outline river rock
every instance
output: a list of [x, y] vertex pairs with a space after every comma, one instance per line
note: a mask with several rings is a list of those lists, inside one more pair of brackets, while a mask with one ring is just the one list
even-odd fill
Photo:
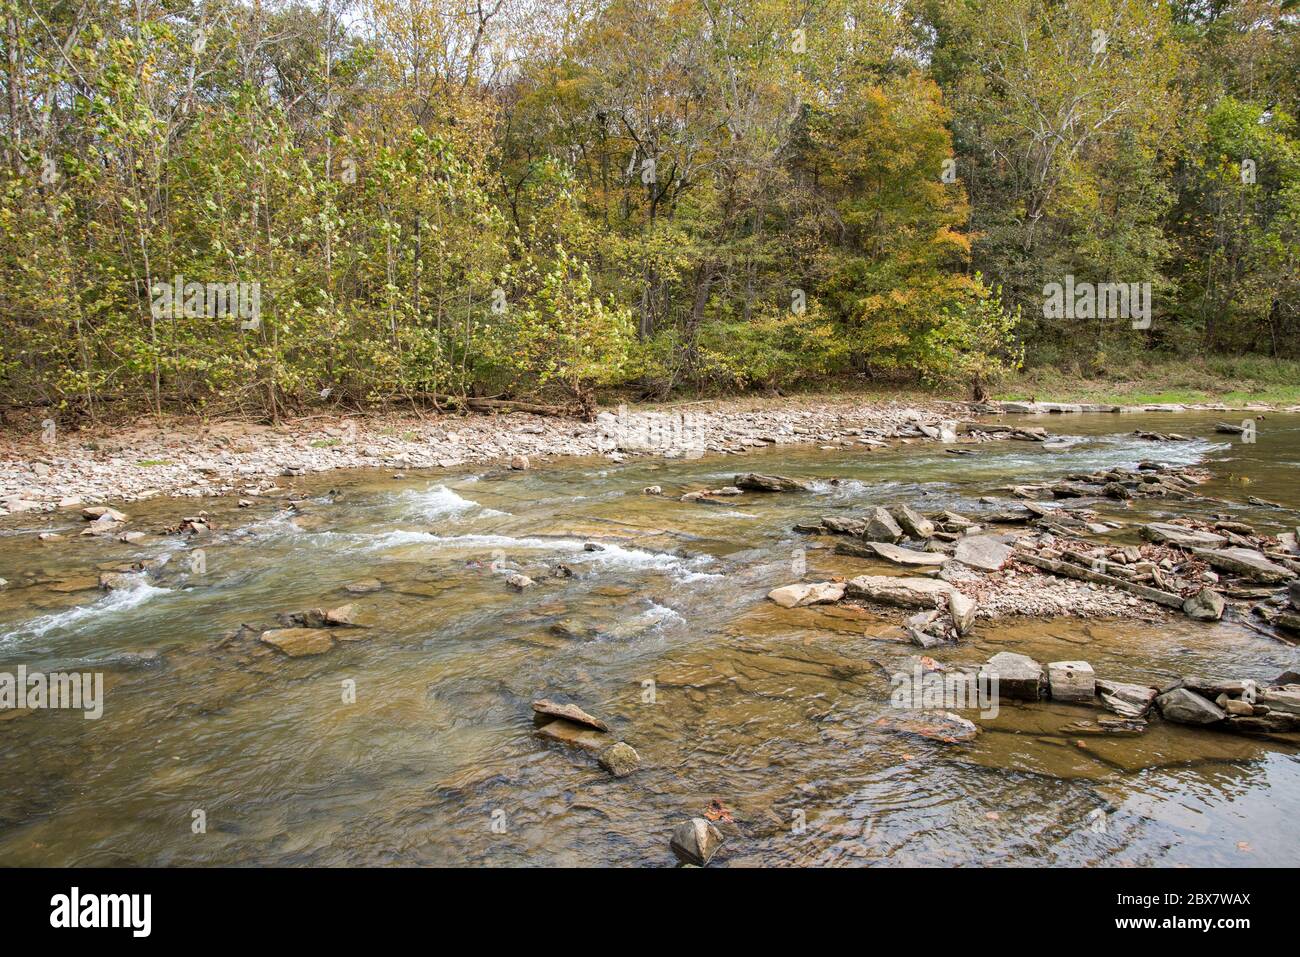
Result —
[[876, 553], [879, 557], [898, 564], [918, 566], [922, 565], [927, 566], [939, 565], [950, 560], [950, 556], [937, 552], [921, 551], [888, 543], [878, 542], [867, 542], [868, 547]]
[[284, 628], [265, 631], [259, 637], [263, 643], [270, 645], [290, 657], [302, 657], [322, 654], [330, 650], [334, 645], [334, 638], [325, 629], [299, 628]]
[[905, 504], [900, 504], [890, 507], [889, 512], [897, 524], [909, 537], [917, 539], [927, 539], [933, 536], [935, 529], [931, 522]]
[[927, 578], [884, 576], [858, 576], [846, 583], [845, 594], [851, 597], [862, 598], [894, 606], [914, 608], [935, 608], [955, 589], [947, 582]]
[[694, 818], [678, 825], [673, 831], [670, 843], [671, 849], [683, 862], [699, 866], [706, 866], [724, 842], [723, 835], [713, 824], [703, 818]]
[[1199, 592], [1187, 598], [1183, 604], [1183, 611], [1191, 617], [1198, 620], [1211, 621], [1220, 620], [1225, 608], [1225, 601], [1218, 593], [1209, 588], [1202, 588]]
[[522, 590], [535, 585], [535, 581], [529, 577], [520, 573], [512, 573], [506, 580], [507, 585], [518, 590]]
[[1288, 591], [1289, 602], [1292, 608], [1300, 610], [1300, 578], [1290, 583]]
[[528, 456], [523, 454], [519, 454], [512, 457], [509, 463], [510, 470], [528, 470], [530, 467], [530, 460]]
[[126, 514], [106, 506], [89, 506], [82, 509], [82, 517], [89, 521], [124, 522], [129, 519]]
[[1072, 702], [1091, 703], [1096, 695], [1095, 671], [1087, 661], [1063, 661], [1048, 663], [1047, 669], [1050, 694], [1053, 700]]
[[977, 606], [975, 601], [954, 588], [947, 596], [948, 609], [959, 636], [964, 636], [969, 633], [975, 622], [977, 610]]
[[98, 582], [101, 589], [111, 591], [131, 588], [138, 578], [126, 573], [115, 573], [109, 572], [100, 574]]
[[821, 518], [821, 526], [833, 533], [858, 536], [864, 535], [868, 525], [863, 519], [828, 516]]
[[565, 719], [577, 724], [585, 725], [605, 732], [609, 731], [608, 725], [603, 721], [589, 714], [575, 704], [554, 702], [549, 699], [538, 699], [531, 704], [534, 712], [541, 715]]
[[1228, 543], [1225, 536], [1166, 523], [1150, 523], [1142, 527], [1141, 534], [1143, 538], [1156, 543], [1167, 543], [1187, 547], [1217, 548]]
[[809, 485], [801, 481], [787, 477], [761, 474], [756, 472], [736, 475], [733, 484], [739, 488], [751, 491], [774, 492], [785, 492], [810, 491]]
[[1300, 684], [1292, 684], [1279, 689], [1268, 689], [1261, 691], [1257, 697], [1256, 703], [1265, 705], [1272, 711], [1278, 711], [1300, 716]]
[[874, 722], [875, 726], [893, 732], [915, 735], [944, 743], [964, 743], [972, 740], [979, 734], [979, 728], [971, 721], [951, 712], [943, 711], [922, 711], [884, 715]]
[[980, 672], [980, 678], [991, 682], [995, 677], [997, 681], [997, 694], [1008, 699], [1036, 701], [1041, 697], [1041, 687], [1043, 679], [1043, 670], [1041, 665], [1028, 656], [1010, 652], [1000, 652], [989, 659]]
[[564, 744], [595, 752], [602, 752], [611, 745], [611, 737], [606, 733], [585, 725], [576, 723], [563, 718], [557, 718], [538, 727], [535, 732], [540, 736]]
[[843, 598], [846, 586], [840, 583], [828, 582], [818, 583], [796, 583], [775, 589], [768, 593], [767, 597], [782, 607], [789, 608], [837, 602]]
[[965, 536], [957, 542], [954, 554], [956, 560], [968, 566], [982, 570], [991, 571], [999, 570], [1012, 553], [1011, 547], [992, 536], [981, 536]]
[[384, 587], [378, 579], [371, 578], [349, 583], [344, 586], [344, 590], [353, 594], [364, 594], [379, 591]]
[[1269, 560], [1260, 552], [1253, 549], [1237, 547], [1212, 549], [1202, 548], [1191, 548], [1192, 553], [1203, 558], [1213, 566], [1220, 569], [1240, 574], [1263, 583], [1285, 583], [1296, 576], [1290, 570]]
[[1228, 715], [1211, 701], [1186, 688], [1179, 687], [1158, 696], [1156, 702], [1164, 718], [1172, 722], [1197, 725], [1215, 724], [1224, 720]]
[[903, 531], [886, 509], [877, 506], [868, 514], [865, 530], [860, 534], [873, 541], [884, 541], [894, 543], [900, 540], [903, 536]]
[[640, 765], [640, 759], [638, 754], [631, 746], [624, 742], [617, 742], [604, 750], [598, 757], [598, 763], [617, 778], [624, 777], [636, 771]]
[[1158, 693], [1155, 688], [1136, 684], [1097, 680], [1096, 688], [1104, 705], [1110, 710], [1126, 718], [1140, 718], [1147, 712]]

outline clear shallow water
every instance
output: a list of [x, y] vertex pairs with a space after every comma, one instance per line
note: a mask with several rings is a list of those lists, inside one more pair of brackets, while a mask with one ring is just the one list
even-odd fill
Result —
[[[218, 531], [205, 548], [207, 574], [190, 573], [186, 540], [159, 534], [133, 546], [102, 540], [36, 544], [36, 531], [81, 526], [75, 516], [7, 518], [0, 548], [0, 670], [102, 666], [108, 687], [103, 719], [50, 711], [0, 718], [0, 861], [9, 864], [670, 864], [669, 830], [719, 798], [736, 818], [717, 864], [1196, 864], [1234, 866], [1300, 863], [1300, 767], [1294, 746], [1156, 724], [1142, 737], [1081, 738], [1066, 726], [1099, 713], [1086, 707], [1005, 705], [973, 745], [951, 747], [874, 728], [888, 708], [889, 677], [916, 648], [899, 640], [898, 616], [849, 618], [818, 609], [781, 610], [762, 598], [770, 588], [796, 580], [791, 559], [804, 547], [810, 578], [885, 569], [822, 549], [790, 530], [795, 521], [903, 500], [926, 512], [950, 507], [973, 516], [996, 508], [977, 501], [1001, 487], [1146, 459], [1206, 463], [1216, 477], [1201, 490], [1234, 504], [1213, 506], [1267, 530], [1295, 526], [1300, 514], [1246, 506], [1247, 494], [1299, 508], [1300, 416], [1268, 416], [1252, 446], [1212, 431], [1218, 416], [1040, 416], [1048, 429], [1077, 439], [1065, 450], [1018, 442], [988, 443], [962, 458], [927, 443], [874, 452], [782, 448], [692, 461], [571, 461], [526, 472], [342, 473], [295, 481], [296, 515], [274, 500], [241, 510], [230, 500], [131, 503], [132, 527], [152, 532], [206, 507]], [[1006, 649], [1047, 660], [1086, 658], [1103, 677], [1146, 679], [1189, 673], [1271, 679], [1295, 652], [1230, 621], [1206, 626], [1179, 617], [1162, 624], [1072, 621], [981, 623], [972, 640], [934, 655], [947, 663], [974, 663]], [[612, 780], [590, 756], [536, 738], [529, 703], [540, 696], [571, 696], [640, 752], [643, 770]], [[352, 603], [369, 631], [319, 657], [290, 660], [253, 641], [220, 639], [244, 622], [269, 627], [277, 613]], [[724, 484], [748, 469], [817, 479], [814, 495], [742, 496], [719, 506], [678, 502], [681, 492]], [[126, 592], [68, 591], [132, 560], [167, 557], [159, 572]], [[1187, 503], [1159, 501], [1097, 509], [1126, 523], [1187, 512]], [[1195, 435], [1191, 443], [1151, 444], [1125, 434], [1140, 426]], [[165, 655], [161, 668], [124, 668], [114, 656], [154, 648]], [[508, 570], [523, 570], [541, 584], [520, 594], [503, 583]], [[345, 584], [374, 578], [382, 591], [349, 596]], [[193, 810], [206, 812], [207, 834], [191, 833]], [[356, 682], [356, 704], [342, 703], [343, 681]], [[663, 499], [640, 494], [651, 483], [664, 486]], [[547, 577], [562, 562], [574, 577]]]

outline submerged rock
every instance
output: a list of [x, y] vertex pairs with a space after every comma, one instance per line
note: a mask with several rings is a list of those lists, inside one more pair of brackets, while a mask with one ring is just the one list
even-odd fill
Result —
[[613, 775], [619, 778], [624, 777], [638, 770], [640, 765], [640, 759], [638, 754], [631, 746], [624, 742], [618, 742], [601, 752], [598, 758], [598, 763]]
[[963, 743], [973, 740], [979, 733], [979, 728], [971, 721], [951, 712], [943, 711], [920, 711], [879, 717], [874, 723], [876, 727], [899, 733], [912, 734], [944, 743]]
[[334, 647], [334, 638], [325, 629], [299, 628], [284, 628], [265, 631], [260, 636], [260, 640], [291, 657], [302, 657], [322, 654]]
[[671, 850], [684, 862], [698, 866], [706, 866], [724, 842], [723, 835], [712, 823], [703, 818], [694, 818], [678, 825], [673, 831], [670, 843]]

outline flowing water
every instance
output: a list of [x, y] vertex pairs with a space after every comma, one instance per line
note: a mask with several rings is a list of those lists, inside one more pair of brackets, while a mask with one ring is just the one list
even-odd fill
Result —
[[[700, 460], [571, 460], [524, 472], [340, 473], [291, 481], [296, 512], [282, 500], [156, 500], [128, 505], [133, 528], [157, 532], [136, 545], [80, 537], [38, 545], [36, 530], [79, 531], [77, 516], [6, 518], [0, 541], [0, 670], [103, 670], [107, 687], [101, 720], [70, 711], [0, 712], [0, 863], [11, 865], [671, 864], [668, 832], [719, 799], [735, 818], [715, 865], [1185, 864], [1243, 866], [1300, 864], [1300, 759], [1293, 744], [1154, 723], [1143, 736], [1081, 736], [1067, 726], [1099, 714], [1086, 706], [1003, 704], [974, 743], [951, 746], [875, 727], [889, 708], [889, 678], [915, 651], [897, 628], [902, 612], [881, 617], [828, 607], [781, 610], [762, 596], [798, 578], [791, 566], [805, 547], [808, 579], [892, 570], [835, 554], [790, 531], [794, 522], [896, 502], [979, 515], [995, 508], [978, 500], [1004, 486], [1136, 461], [1204, 462], [1215, 476], [1201, 491], [1238, 504], [1210, 506], [1164, 500], [1097, 504], [1101, 516], [1125, 522], [1215, 510], [1275, 532], [1300, 521], [1300, 416], [1268, 415], [1253, 444], [1213, 433], [1214, 415], [1043, 416], [1066, 443], [987, 442], [966, 458], [923, 443], [874, 452], [783, 447]], [[980, 623], [970, 640], [931, 653], [957, 665], [1012, 649], [1042, 660], [1087, 659], [1102, 677], [1156, 682], [1182, 674], [1269, 679], [1294, 660], [1292, 649], [1230, 620], [1207, 625], [1175, 615], [1162, 622], [1011, 619]], [[540, 696], [568, 697], [604, 719], [642, 755], [642, 770], [615, 780], [588, 753], [538, 739], [529, 704]], [[250, 638], [221, 639], [244, 622], [270, 627], [276, 614], [351, 602], [368, 629], [321, 656], [290, 659]], [[718, 506], [678, 502], [681, 491], [721, 485], [748, 469], [816, 479], [813, 494], [745, 495]], [[203, 544], [206, 572], [191, 569], [189, 540], [161, 531], [202, 508], [209, 512], [216, 534]], [[144, 558], [163, 562], [131, 587], [107, 594], [93, 589], [97, 574]], [[1137, 426], [1191, 433], [1194, 442], [1153, 444], [1128, 435]], [[519, 593], [504, 583], [516, 569], [540, 584]], [[162, 664], [143, 668], [123, 655], [161, 651]], [[380, 590], [354, 596], [344, 585], [377, 578]], [[1248, 506], [1247, 495], [1283, 502], [1287, 511]], [[561, 562], [574, 576], [550, 577]]]

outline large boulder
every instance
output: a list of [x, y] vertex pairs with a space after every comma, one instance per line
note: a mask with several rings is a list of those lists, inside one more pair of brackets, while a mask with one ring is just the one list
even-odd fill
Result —
[[789, 608], [837, 602], [844, 597], [846, 586], [840, 583], [828, 582], [819, 583], [796, 583], [774, 589], [766, 596], [782, 607]]
[[673, 831], [670, 844], [672, 850], [683, 862], [699, 866], [707, 865], [724, 841], [723, 835], [713, 824], [703, 818], [694, 818], [678, 825]]
[[1156, 702], [1163, 717], [1172, 722], [1197, 725], [1215, 724], [1222, 721], [1227, 717], [1226, 713], [1213, 702], [1184, 687], [1178, 687], [1157, 697]]
[[810, 486], [806, 483], [792, 478], [781, 476], [768, 475], [757, 473], [746, 473], [735, 476], [733, 485], [745, 490], [767, 492], [785, 492], [810, 491]]
[[957, 542], [954, 556], [956, 560], [966, 565], [980, 570], [993, 571], [999, 570], [1011, 555], [1012, 548], [994, 536], [965, 536]]
[[927, 539], [933, 536], [935, 530], [933, 524], [923, 516], [904, 504], [893, 505], [889, 510], [892, 517], [900, 527], [909, 537], [917, 539]]
[[1142, 527], [1141, 532], [1142, 537], [1154, 543], [1165, 543], [1188, 547], [1198, 547], [1215, 548], [1227, 544], [1226, 536], [1166, 523], [1150, 523]]
[[953, 586], [944, 581], [914, 577], [876, 576], [860, 576], [852, 579], [845, 585], [845, 594], [850, 597], [861, 598], [885, 604], [909, 608], [934, 608], [954, 590]]
[[1010, 652], [1001, 652], [990, 658], [980, 671], [981, 680], [992, 681], [996, 679], [997, 694], [1008, 699], [1037, 701], [1041, 697], [1043, 674], [1042, 666], [1028, 656]]

